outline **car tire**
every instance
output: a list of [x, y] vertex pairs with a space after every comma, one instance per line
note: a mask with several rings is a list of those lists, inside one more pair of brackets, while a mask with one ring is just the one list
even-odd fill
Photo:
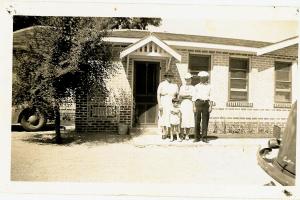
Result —
[[31, 131], [30, 132], [34, 131], [38, 131], [42, 129], [46, 124], [47, 120], [45, 114], [42, 112], [40, 112], [35, 109], [29, 109], [22, 113], [20, 122], [22, 127], [27, 131]]

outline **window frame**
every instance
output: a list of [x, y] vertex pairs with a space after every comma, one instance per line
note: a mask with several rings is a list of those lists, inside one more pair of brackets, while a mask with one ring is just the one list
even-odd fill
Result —
[[[278, 59], [274, 60], [274, 103], [277, 104], [288, 104], [292, 103], [292, 69], [293, 61], [289, 60], [281, 60]], [[290, 93], [289, 97], [289, 101], [280, 101], [276, 100], [276, 92], [281, 92], [276, 89], [276, 82], [286, 82], [290, 83], [290, 88], [289, 93]], [[276, 63], [286, 63], [290, 64], [290, 67], [288, 73], [289, 71], [289, 81], [277, 81], [276, 76]], [[279, 69], [278, 71], [280, 71]], [[284, 90], [283, 92], [285, 92]]]
[[189, 53], [188, 56], [188, 72], [191, 73], [192, 76], [196, 76], [192, 74], [197, 73], [197, 75], [200, 71], [195, 70], [191, 70], [190, 68], [191, 64], [190, 59], [191, 61], [191, 56], [192, 56], [208, 57], [209, 58], [209, 62], [208, 71], [207, 71], [209, 74], [208, 82], [210, 83], [211, 81], [211, 75], [212, 65], [213, 55], [211, 54], [207, 54], [203, 53], [191, 52], [193, 53]]
[[[248, 102], [249, 100], [249, 83], [250, 65], [250, 58], [248, 57], [240, 56], [231, 56], [229, 57], [228, 70], [228, 102]], [[232, 75], [230, 63], [232, 59], [245, 60], [247, 60], [248, 64], [246, 72], [246, 79], [244, 79], [242, 80], [246, 80], [246, 90], [247, 93], [246, 100], [241, 100], [231, 99], [231, 91], [242, 91], [244, 92], [245, 90], [239, 89], [235, 90], [231, 90], [231, 78], [232, 80], [231, 73]], [[232, 78], [236, 80], [238, 79], [242, 79], [243, 78]]]

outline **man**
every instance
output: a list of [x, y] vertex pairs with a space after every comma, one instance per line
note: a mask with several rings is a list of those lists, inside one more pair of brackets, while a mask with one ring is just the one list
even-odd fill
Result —
[[[211, 96], [210, 98], [211, 87], [208, 81], [209, 74], [205, 71], [202, 71], [198, 73], [200, 80], [200, 82], [196, 85], [195, 86], [194, 91], [192, 99], [193, 103], [193, 108], [195, 115], [195, 137], [194, 142], [197, 142], [201, 140], [206, 143], [208, 142], [207, 139], [207, 132], [209, 120], [209, 115], [212, 109], [212, 104], [210, 100]], [[200, 122], [202, 127], [201, 131], [201, 135], [200, 132]]]

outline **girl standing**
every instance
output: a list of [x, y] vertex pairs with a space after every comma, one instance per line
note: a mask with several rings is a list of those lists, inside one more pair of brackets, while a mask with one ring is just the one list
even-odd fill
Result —
[[174, 139], [173, 137], [175, 133], [178, 141], [182, 141], [183, 140], [179, 137], [180, 129], [181, 113], [179, 104], [179, 100], [177, 98], [173, 98], [172, 100], [173, 106], [170, 112], [170, 123], [171, 127], [170, 140], [171, 142], [175, 140]]

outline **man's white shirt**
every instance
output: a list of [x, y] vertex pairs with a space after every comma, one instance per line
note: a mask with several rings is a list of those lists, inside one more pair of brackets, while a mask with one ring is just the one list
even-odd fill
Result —
[[211, 100], [210, 94], [211, 92], [211, 86], [210, 84], [206, 84], [198, 83], [199, 84], [195, 85], [192, 98], [192, 101], [196, 101], [197, 99], [204, 100]]

